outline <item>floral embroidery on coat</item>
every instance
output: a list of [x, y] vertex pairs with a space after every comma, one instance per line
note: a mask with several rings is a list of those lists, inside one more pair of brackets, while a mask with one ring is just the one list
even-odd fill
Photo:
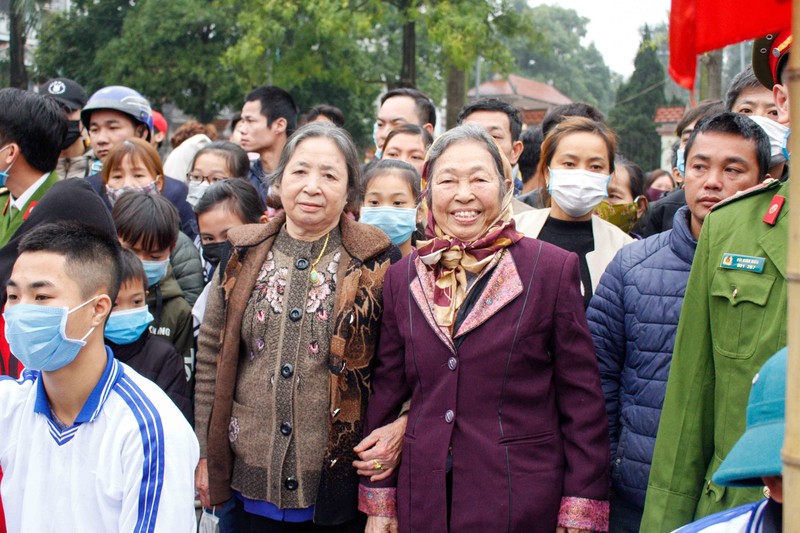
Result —
[[[257, 299], [267, 299], [274, 314], [281, 314], [283, 311], [283, 304], [288, 278], [288, 268], [284, 267], [276, 269], [276, 264], [274, 258], [273, 252], [269, 250], [266, 260], [263, 265], [256, 280], [254, 291], [257, 295]], [[259, 310], [256, 314], [256, 319], [262, 323], [266, 321], [266, 314], [264, 310]]]
[[338, 268], [339, 260], [341, 256], [341, 252], [336, 252], [332, 260], [327, 266], [324, 273], [318, 272], [317, 282], [313, 282], [309, 292], [306, 308], [306, 313], [316, 313], [318, 319], [326, 322], [328, 313], [324, 310], [322, 305], [333, 293], [333, 280]]

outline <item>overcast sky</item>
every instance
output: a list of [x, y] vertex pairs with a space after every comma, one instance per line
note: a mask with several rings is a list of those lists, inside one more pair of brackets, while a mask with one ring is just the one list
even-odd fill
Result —
[[671, 0], [556, 0], [545, 2], [529, 0], [530, 5], [538, 5], [542, 3], [553, 4], [566, 8], [571, 8], [590, 20], [585, 44], [593, 41], [603, 56], [610, 69], [621, 74], [627, 78], [634, 70], [633, 62], [640, 40], [639, 28], [646, 23], [653, 25], [668, 21], [668, 14], [671, 4]]

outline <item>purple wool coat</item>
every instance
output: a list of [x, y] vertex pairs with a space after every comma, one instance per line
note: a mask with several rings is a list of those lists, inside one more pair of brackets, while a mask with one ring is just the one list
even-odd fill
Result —
[[404, 400], [412, 398], [399, 472], [386, 480], [374, 483], [363, 477], [359, 494], [360, 508], [371, 515], [391, 515], [396, 500], [400, 531], [447, 531], [446, 465], [451, 454], [453, 480], [450, 531], [465, 532], [554, 532], [557, 524], [603, 531], [607, 528], [609, 479], [609, 436], [595, 351], [585, 318], [580, 290], [578, 256], [538, 240], [525, 238], [509, 248], [493, 271], [481, 296], [453, 338], [434, 324], [432, 313], [433, 278], [413, 253], [388, 269], [384, 286], [384, 309], [380, 341], [372, 374], [372, 393], [368, 405], [366, 433], [395, 420]]

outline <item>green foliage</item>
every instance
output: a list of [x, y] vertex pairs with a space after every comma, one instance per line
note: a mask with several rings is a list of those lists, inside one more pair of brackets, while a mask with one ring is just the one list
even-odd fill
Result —
[[242, 94], [259, 85], [270, 84], [279, 86], [291, 92], [303, 110], [322, 101], [339, 106], [347, 116], [349, 130], [366, 145], [372, 128], [362, 118], [374, 115], [374, 111], [369, 111], [384, 82], [373, 56], [376, 47], [373, 20], [381, 18], [384, 8], [380, 2], [363, 2], [356, 6], [345, 0], [320, 0], [314, 3], [288, 0], [223, 0], [222, 6], [238, 10], [237, 25], [241, 38], [223, 54], [223, 62], [232, 72]]
[[513, 59], [503, 36], [519, 34], [525, 29], [521, 19], [513, 9], [510, 1], [502, 0], [441, 0], [428, 2], [425, 18], [429, 40], [440, 45], [444, 64], [464, 70], [471, 68], [479, 55], [486, 61], [494, 65], [496, 69], [506, 72], [513, 66]]
[[232, 43], [232, 21], [228, 10], [217, 7], [209, 0], [140, 0], [126, 15], [121, 35], [97, 51], [96, 60], [99, 67], [113, 83], [133, 87], [148, 97], [157, 109], [167, 102], [173, 102], [180, 108], [204, 122], [212, 120], [224, 105], [240, 101], [240, 94], [228, 71], [220, 65], [220, 57]]
[[612, 76], [601, 55], [592, 42], [586, 47], [580, 43], [586, 36], [589, 19], [581, 16], [574, 10], [552, 5], [541, 5], [531, 8], [524, 2], [518, 2], [519, 18], [524, 20], [529, 29], [509, 39], [507, 43], [515, 62], [515, 73], [551, 84], [573, 100], [587, 102], [606, 112], [610, 109], [613, 102]]
[[128, 0], [80, 0], [73, 3], [70, 11], [65, 14], [54, 14], [45, 18], [39, 36], [39, 44], [35, 58], [38, 81], [42, 82], [51, 77], [62, 76], [72, 78], [84, 86], [89, 93], [111, 83], [103, 66], [96, 62], [96, 53], [121, 34], [125, 16], [132, 7]]
[[634, 62], [635, 69], [630, 79], [619, 87], [615, 106], [609, 116], [609, 123], [619, 137], [618, 150], [646, 170], [659, 167], [660, 162], [660, 139], [654, 122], [655, 110], [666, 103], [664, 92], [665, 72], [657, 56], [656, 47], [652, 41], [648, 27], [645, 26], [640, 46]]
[[37, 56], [38, 76], [42, 80], [59, 74], [74, 78], [91, 92], [105, 85], [122, 84], [138, 89], [157, 106], [172, 102], [189, 114], [208, 121], [227, 106], [238, 110], [245, 94], [254, 87], [270, 83], [291, 91], [302, 111], [322, 102], [340, 106], [347, 118], [347, 127], [361, 145], [370, 145], [375, 101], [386, 86], [398, 83], [402, 65], [402, 29], [405, 22], [414, 21], [416, 38], [417, 87], [439, 102], [445, 94], [445, 74], [450, 67], [470, 71], [479, 54], [490, 68], [503, 73], [513, 68], [514, 60], [505, 39], [530, 31], [530, 20], [519, 16], [511, 0], [252, 0], [76, 0], [69, 14], [51, 16], [44, 24]]
[[[651, 33], [651, 39], [656, 47], [657, 55], [666, 73], [669, 63], [669, 27], [667, 22], [663, 22], [650, 29]], [[686, 105], [689, 101], [689, 91], [676, 83], [667, 75], [664, 87], [664, 91], [668, 105]], [[699, 81], [699, 73], [697, 78]]]

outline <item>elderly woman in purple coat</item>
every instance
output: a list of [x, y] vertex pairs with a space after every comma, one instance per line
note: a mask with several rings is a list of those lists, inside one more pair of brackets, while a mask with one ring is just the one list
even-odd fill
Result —
[[431, 147], [426, 167], [428, 216], [427, 241], [418, 243], [418, 251], [388, 269], [384, 286], [384, 310], [380, 342], [372, 375], [372, 395], [368, 404], [366, 434], [395, 421], [405, 400], [411, 399], [400, 464], [386, 479], [362, 477], [358, 507], [368, 515], [367, 532], [392, 531], [457, 532], [606, 531], [608, 522], [609, 458], [608, 430], [595, 352], [584, 314], [576, 255], [518, 233], [511, 218], [512, 179], [510, 166], [492, 138], [475, 126], [464, 126], [446, 132]]

